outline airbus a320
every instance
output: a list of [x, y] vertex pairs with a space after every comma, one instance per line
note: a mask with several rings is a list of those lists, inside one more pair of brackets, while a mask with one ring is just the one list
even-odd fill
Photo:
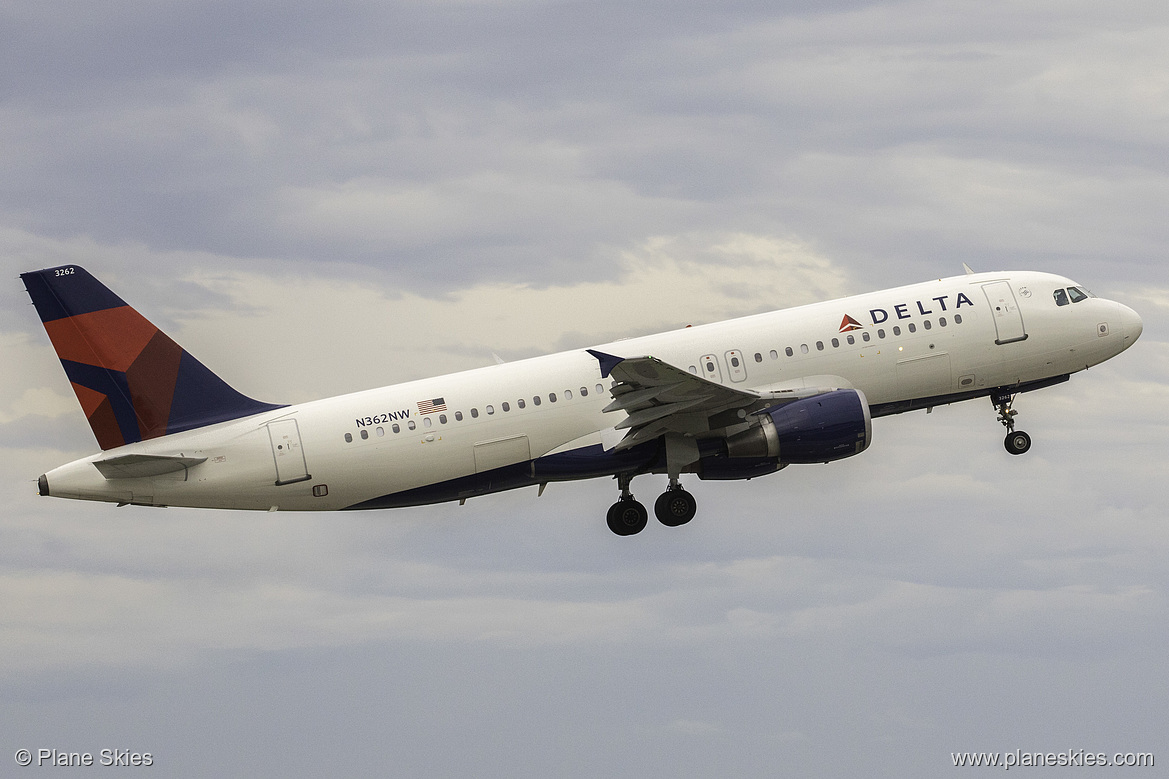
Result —
[[682, 526], [696, 515], [696, 499], [681, 485], [683, 475], [705, 480], [751, 479], [797, 464], [830, 462], [863, 453], [872, 442], [872, 418], [988, 396], [1006, 433], [1005, 448], [1012, 456], [1027, 453], [1032, 438], [1016, 426], [1016, 396], [1057, 384], [1128, 349], [1142, 333], [1142, 319], [1126, 305], [1097, 297], [1073, 280], [1041, 272], [976, 273], [719, 322], [293, 405], [257, 401], [235, 390], [80, 266], [68, 265], [22, 274], [22, 279], [102, 451], [40, 475], [40, 495], [123, 504], [284, 511], [380, 509], [454, 501], [522, 487], [597, 477], [616, 478], [619, 497], [607, 512], [608, 527], [619, 535], [633, 535], [647, 526], [648, 510], [632, 496], [631, 481], [640, 474], [665, 474], [669, 484], [654, 504], [654, 515], [666, 526]]

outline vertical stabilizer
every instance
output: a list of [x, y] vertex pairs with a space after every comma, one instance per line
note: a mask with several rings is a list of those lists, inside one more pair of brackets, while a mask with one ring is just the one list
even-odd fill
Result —
[[80, 266], [71, 265], [20, 274], [101, 448], [106, 449], [275, 409], [282, 406], [256, 401], [237, 392]]

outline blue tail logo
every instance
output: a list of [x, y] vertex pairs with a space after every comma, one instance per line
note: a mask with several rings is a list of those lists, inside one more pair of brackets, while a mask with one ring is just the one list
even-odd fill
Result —
[[80, 266], [70, 265], [21, 274], [22, 279], [102, 450], [284, 407], [255, 400], [236, 391]]

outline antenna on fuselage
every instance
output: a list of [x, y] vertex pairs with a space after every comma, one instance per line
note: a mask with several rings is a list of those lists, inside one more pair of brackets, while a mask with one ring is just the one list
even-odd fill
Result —
[[967, 263], [963, 262], [962, 265], [964, 269], [966, 275], [972, 275], [975, 273], [970, 267]]

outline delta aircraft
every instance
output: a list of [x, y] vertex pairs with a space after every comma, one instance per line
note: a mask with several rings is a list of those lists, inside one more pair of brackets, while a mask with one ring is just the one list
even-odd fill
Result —
[[655, 516], [666, 526], [680, 526], [695, 517], [696, 499], [679, 483], [684, 473], [706, 480], [751, 479], [797, 464], [830, 462], [862, 453], [872, 442], [871, 418], [988, 396], [1007, 432], [1005, 447], [1014, 456], [1027, 452], [1032, 439], [1015, 426], [1017, 394], [1052, 386], [1129, 348], [1143, 332], [1140, 316], [1125, 305], [1097, 297], [1070, 279], [1039, 272], [974, 273], [787, 309], [292, 405], [259, 402], [236, 391], [81, 267], [68, 265], [22, 274], [22, 278], [102, 451], [39, 476], [40, 495], [124, 504], [280, 511], [379, 509], [452, 501], [526, 486], [597, 477], [615, 477], [620, 496], [607, 513], [608, 528], [620, 535], [636, 534], [647, 525], [648, 511], [629, 491], [635, 475], [667, 474], [669, 486], [655, 502]]

